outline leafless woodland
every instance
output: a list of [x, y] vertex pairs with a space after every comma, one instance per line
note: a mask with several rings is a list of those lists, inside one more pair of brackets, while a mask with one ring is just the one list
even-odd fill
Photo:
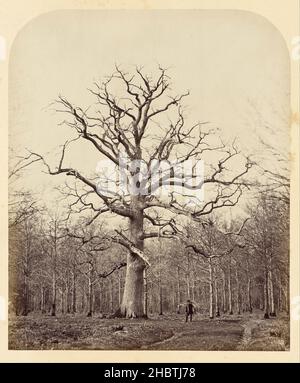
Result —
[[[289, 299], [289, 172], [288, 153], [279, 153], [272, 142], [263, 141], [266, 162], [262, 162], [239, 148], [239, 138], [228, 140], [222, 137], [222, 130], [215, 131], [207, 121], [190, 122], [185, 107], [190, 91], [174, 95], [171, 84], [177, 80], [169, 76], [168, 70], [161, 67], [150, 73], [141, 67], [128, 70], [116, 65], [111, 75], [91, 85], [89, 91], [95, 101], [93, 105], [75, 105], [67, 96], [59, 95], [51, 106], [62, 119], [58, 127], [68, 132], [68, 139], [62, 142], [55, 160], [48, 158], [47, 154], [28, 149], [21, 155], [11, 154], [9, 179], [10, 185], [9, 220], [9, 283], [12, 348], [36, 348], [51, 347], [18, 342], [18, 334], [29, 326], [32, 340], [42, 323], [47, 330], [54, 323], [69, 323], [69, 347], [76, 343], [73, 336], [81, 322], [96, 329], [107, 325], [114, 334], [136, 324], [147, 326], [138, 339], [148, 336], [147, 329], [160, 329], [162, 335], [155, 342], [163, 341], [184, 326], [184, 312], [187, 298], [193, 302], [195, 309], [194, 321], [189, 328], [210, 331], [216, 327], [224, 330], [232, 323], [247, 325], [258, 321], [261, 326], [277, 325], [281, 319], [288, 327]], [[148, 170], [153, 160], [179, 164], [189, 160], [202, 160], [204, 164], [204, 178], [197, 186], [185, 186], [173, 164], [167, 173], [161, 172], [150, 189], [151, 176], [145, 175], [137, 168], [127, 171], [128, 183], [138, 178], [144, 193], [118, 193], [118, 187], [105, 194], [97, 186], [96, 167], [83, 172], [72, 165], [72, 150], [84, 157], [85, 151], [94, 151], [99, 159], [109, 160], [114, 168], [119, 168], [119, 154], [124, 152], [130, 161], [143, 161]], [[58, 209], [51, 208], [32, 191], [18, 188], [18, 184], [34, 168], [59, 179], [59, 197], [56, 202]], [[190, 191], [204, 188], [204, 200], [191, 206], [186, 203]], [[162, 197], [159, 191], [167, 185], [174, 188]], [[117, 341], [113, 346], [102, 344], [100, 348], [123, 348]], [[194, 345], [192, 340], [190, 349], [206, 349], [203, 344]], [[176, 187], [184, 185], [183, 191], [178, 194]], [[169, 324], [168, 331], [162, 328], [164, 321]], [[240, 343], [243, 329], [236, 335]], [[65, 342], [58, 338], [56, 348]], [[172, 347], [182, 349], [182, 343]], [[213, 349], [227, 349], [219, 345]], [[187, 339], [184, 348], [189, 348]]]

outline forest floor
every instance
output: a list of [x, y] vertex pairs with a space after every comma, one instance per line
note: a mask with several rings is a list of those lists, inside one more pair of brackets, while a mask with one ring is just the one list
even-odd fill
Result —
[[185, 323], [184, 315], [170, 314], [152, 316], [149, 320], [139, 319], [102, 319], [96, 315], [92, 318], [81, 315], [69, 315], [53, 317], [45, 315], [30, 314], [26, 317], [11, 317], [9, 323], [9, 349], [35, 350], [48, 349], [65, 350], [69, 349], [86, 350], [193, 350], [220, 350], [283, 351], [289, 349], [289, 322], [287, 317], [281, 317], [264, 320], [262, 312], [240, 316], [234, 315], [227, 315], [211, 320], [200, 314], [195, 315], [192, 322]]

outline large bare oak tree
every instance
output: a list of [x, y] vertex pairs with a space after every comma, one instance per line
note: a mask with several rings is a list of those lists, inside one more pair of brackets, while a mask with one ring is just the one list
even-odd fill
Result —
[[[65, 142], [57, 165], [54, 169], [42, 154], [30, 153], [43, 161], [50, 175], [64, 174], [77, 180], [70, 189], [70, 196], [75, 197], [72, 206], [79, 205], [82, 210], [89, 209], [95, 212], [93, 220], [104, 214], [115, 214], [128, 219], [128, 230], [116, 231], [114, 239], [120, 244], [128, 249], [126, 278], [122, 302], [117, 315], [127, 317], [140, 317], [144, 315], [143, 304], [143, 274], [148, 261], [144, 247], [145, 240], [149, 238], [174, 236], [177, 232], [176, 221], [182, 214], [196, 220], [222, 207], [235, 205], [240, 199], [245, 182], [243, 178], [252, 165], [251, 161], [240, 153], [234, 143], [228, 147], [212, 129], [207, 129], [207, 122], [198, 122], [191, 125], [186, 122], [186, 112], [181, 102], [190, 94], [171, 95], [171, 82], [166, 70], [159, 67], [155, 75], [146, 75], [142, 68], [137, 68], [130, 74], [116, 66], [114, 73], [105, 79], [101, 84], [95, 83], [90, 92], [95, 98], [96, 103], [87, 109], [73, 104], [70, 100], [62, 96], [58, 97], [56, 110], [66, 116], [63, 124], [69, 126], [73, 133], [69, 141]], [[117, 181], [114, 189], [103, 191], [98, 185], [95, 176], [84, 174], [74, 167], [65, 165], [67, 151], [75, 141], [89, 143], [102, 157], [111, 161], [112, 167], [120, 168], [120, 152], [129, 160], [129, 165], [121, 170], [125, 172], [129, 187], [125, 193]], [[177, 171], [177, 166], [193, 159], [205, 161], [205, 175], [200, 183], [192, 185], [183, 181], [182, 173]], [[191, 189], [201, 189], [204, 184], [207, 191], [205, 201], [190, 207], [185, 202]], [[158, 172], [153, 180], [153, 168], [163, 161], [170, 161], [168, 170]], [[174, 187], [173, 191], [169, 191], [167, 198], [161, 198], [159, 191], [167, 186]], [[182, 187], [187, 190], [178, 195], [176, 187]], [[131, 185], [138, 186], [138, 192], [132, 192]], [[133, 167], [130, 163], [137, 163], [142, 165]], [[189, 177], [196, 177], [192, 172]], [[84, 185], [79, 189], [78, 184]]]

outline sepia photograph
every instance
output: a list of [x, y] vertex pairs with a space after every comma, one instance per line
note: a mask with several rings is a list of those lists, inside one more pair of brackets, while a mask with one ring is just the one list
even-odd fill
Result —
[[10, 50], [8, 88], [9, 122], [8, 222], [8, 350], [135, 350], [220, 351], [290, 351], [290, 177], [292, 158], [290, 149], [291, 99], [290, 55], [284, 37], [273, 24], [258, 14], [240, 10], [171, 9], [167, 10], [70, 10], [45, 13], [33, 19], [20, 29]]

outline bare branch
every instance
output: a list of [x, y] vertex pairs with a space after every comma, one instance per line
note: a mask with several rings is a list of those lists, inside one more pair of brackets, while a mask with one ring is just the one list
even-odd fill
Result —
[[113, 239], [115, 242], [120, 244], [127, 248], [133, 254], [137, 256], [142, 259], [145, 263], [146, 265], [150, 266], [150, 264], [149, 260], [144, 253], [144, 252], [137, 248], [132, 241], [129, 240], [124, 234], [117, 230], [114, 231], [118, 234], [118, 236], [113, 238]]

